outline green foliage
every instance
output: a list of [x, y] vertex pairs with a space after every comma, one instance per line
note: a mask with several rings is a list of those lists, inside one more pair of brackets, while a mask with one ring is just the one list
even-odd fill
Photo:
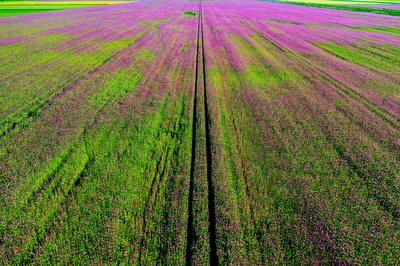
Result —
[[71, 4], [49, 5], [41, 5], [37, 6], [27, 5], [26, 6], [22, 5], [18, 5], [12, 6], [13, 5], [2, 6], [0, 3], [0, 16], [12, 16], [14, 15], [25, 14], [43, 12], [47, 12], [51, 11], [62, 10], [78, 8], [87, 7], [91, 6], [92, 5], [84, 4]]
[[359, 12], [363, 12], [381, 14], [389, 15], [394, 16], [400, 16], [400, 10], [387, 8], [375, 8], [363, 6], [344, 5], [324, 4], [310, 3], [298, 2], [292, 1], [294, 2], [289, 2], [287, 3], [305, 6], [306, 6], [335, 9], [339, 10], [343, 10]]
[[[390, 50], [390, 46], [388, 46], [388, 49], [377, 49], [373, 47], [367, 47], [363, 48], [348, 46], [341, 45], [333, 43], [318, 43], [318, 46], [341, 58], [376, 70], [381, 71], [385, 71], [391, 73], [399, 73], [400, 69], [400, 60], [397, 52], [393, 52]], [[395, 87], [391, 89], [394, 91], [386, 91], [389, 93], [394, 93], [398, 95], [400, 87]]]
[[184, 15], [187, 16], [196, 16], [197, 14], [195, 12], [189, 11], [184, 11]]

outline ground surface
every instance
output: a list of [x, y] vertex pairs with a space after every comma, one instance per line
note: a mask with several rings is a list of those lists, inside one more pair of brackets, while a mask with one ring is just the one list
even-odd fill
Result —
[[83, 264], [118, 263], [143, 264], [274, 264], [399, 264], [400, 174], [400, 17], [377, 14], [252, 1], [230, 2], [156, 1], [75, 9], [0, 18], [0, 174], [0, 258], [2, 263]]

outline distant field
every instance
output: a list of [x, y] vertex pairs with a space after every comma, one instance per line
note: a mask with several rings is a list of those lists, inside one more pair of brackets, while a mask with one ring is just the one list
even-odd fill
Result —
[[360, 1], [322, 0], [281, 0], [280, 2], [293, 4], [314, 7], [327, 8], [341, 10], [360, 12], [372, 13], [389, 15], [396, 16], [400, 16], [400, 4], [398, 4], [398, 1], [385, 0], [381, 1], [374, 1], [364, 0]]
[[13, 15], [30, 13], [51, 11], [78, 8], [98, 5], [102, 5], [123, 3], [119, 1], [7, 1], [5, 2], [0, 2], [0, 16], [11, 16]]
[[284, 0], [281, 2], [292, 2], [301, 3], [320, 4], [340, 5], [367, 5], [386, 4], [395, 4], [400, 2], [396, 0], [385, 0], [379, 1], [381, 0], [376, 1], [372, 0], [359, 0], [361, 1], [355, 0], [351, 1], [331, 0]]

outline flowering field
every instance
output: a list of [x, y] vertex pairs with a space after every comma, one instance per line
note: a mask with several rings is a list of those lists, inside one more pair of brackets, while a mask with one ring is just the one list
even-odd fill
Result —
[[0, 18], [0, 258], [1, 264], [116, 264], [166, 265], [365, 264], [397, 265], [400, 261], [400, 17], [378, 14], [255, 1], [138, 1], [131, 3], [4, 17]]
[[124, 2], [110, 1], [78, 1], [80, 0], [72, 1], [33, 1], [8, 0], [4, 1], [0, 1], [0, 16], [10, 16], [20, 14], [41, 12], [70, 9], [75, 8], [80, 8], [90, 6], [102, 5], [109, 4], [116, 4]]

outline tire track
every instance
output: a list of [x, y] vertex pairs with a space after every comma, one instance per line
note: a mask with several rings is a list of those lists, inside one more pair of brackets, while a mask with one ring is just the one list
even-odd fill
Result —
[[[216, 225], [215, 196], [212, 178], [212, 155], [210, 133], [210, 119], [207, 98], [206, 70], [205, 66], [206, 62], [205, 55], [202, 4], [199, 0], [197, 35], [195, 72], [195, 81], [193, 103], [192, 144], [192, 157], [191, 161], [189, 195], [187, 237], [186, 260], [186, 265], [201, 264], [205, 262], [211, 265], [218, 265], [218, 258], [216, 244]], [[204, 236], [204, 227], [207, 223], [208, 236]], [[207, 213], [206, 223], [203, 217], [205, 210]], [[208, 252], [209, 258], [199, 258], [207, 255]], [[207, 237], [209, 241], [204, 241]]]
[[[194, 224], [193, 213], [193, 204], [194, 182], [194, 168], [196, 149], [196, 133], [197, 101], [197, 95], [198, 73], [198, 65], [200, 33], [200, 15], [198, 20], [196, 48], [195, 73], [195, 78], [194, 89], [193, 104], [192, 127], [192, 148], [191, 159], [190, 178], [189, 191], [188, 214], [187, 236], [186, 259], [186, 265], [191, 265], [193, 253], [192, 248], [194, 244], [195, 238], [194, 229], [193, 222]], [[200, 5], [199, 8], [200, 11]]]
[[206, 134], [207, 167], [208, 194], [209, 220], [210, 247], [210, 265], [218, 265], [218, 260], [216, 244], [216, 221], [215, 200], [215, 196], [212, 178], [212, 158], [210, 134], [210, 119], [207, 98], [206, 66], [204, 42], [203, 17], [202, 7], [200, 2], [200, 11], [199, 18], [200, 16], [201, 36], [202, 60], [203, 81], [204, 95], [205, 128]]

